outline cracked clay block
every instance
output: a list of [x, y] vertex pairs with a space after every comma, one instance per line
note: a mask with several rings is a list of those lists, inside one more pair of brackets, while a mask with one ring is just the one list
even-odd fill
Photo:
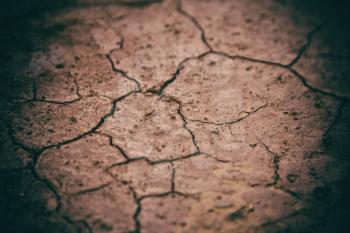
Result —
[[14, 133], [20, 142], [30, 147], [38, 148], [45, 147], [59, 143], [74, 138], [95, 127], [102, 117], [111, 111], [111, 102], [106, 98], [91, 97], [69, 104], [54, 104], [39, 102], [33, 102], [22, 104], [18, 110], [14, 113], [12, 125]]
[[128, 232], [132, 231], [134, 227], [133, 216], [136, 205], [133, 199], [133, 195], [126, 186], [113, 183], [96, 191], [69, 196], [63, 200], [63, 209], [72, 215], [75, 219], [87, 221], [92, 231], [96, 233], [109, 232], [113, 233]]
[[[191, 60], [186, 63], [174, 82], [164, 90], [165, 94], [172, 96], [180, 100], [183, 105], [183, 112], [186, 117], [191, 120], [222, 124], [236, 121], [261, 108], [270, 103], [284, 100], [289, 95], [291, 85], [300, 85], [301, 91], [305, 89], [296, 78], [289, 78], [291, 75], [286, 71], [280, 68], [239, 59], [230, 59], [224, 56], [216, 54], [209, 54], [201, 58]], [[184, 88], [185, 86], [191, 88]]]
[[169, 163], [165, 164], [150, 164], [143, 160], [138, 160], [125, 164], [121, 163], [108, 170], [113, 176], [117, 180], [122, 183], [126, 184], [133, 188], [138, 196], [142, 196], [147, 195], [167, 192], [171, 190], [172, 167]]
[[124, 99], [117, 104], [117, 109], [113, 116], [107, 119], [105, 123], [98, 131], [112, 136], [114, 143], [123, 148], [130, 158], [135, 158], [143, 156], [153, 161], [159, 160], [170, 159], [195, 153], [196, 149], [193, 143], [191, 135], [183, 126], [184, 122], [178, 113], [179, 106], [174, 102], [170, 101], [167, 102], [156, 96], [151, 94], [141, 94], [133, 94]]
[[100, 55], [92, 55], [81, 52], [81, 54], [75, 64], [75, 68], [72, 68], [70, 72], [76, 79], [79, 86], [79, 91], [82, 96], [92, 96], [97, 95], [102, 96], [106, 96], [113, 99], [116, 99], [132, 91], [137, 91], [137, 84], [125, 78], [120, 74], [113, 72], [111, 65], [108, 60], [104, 56]]
[[95, 135], [89, 135], [80, 140], [67, 145], [64, 145], [59, 148], [52, 148], [43, 153], [38, 160], [36, 167], [39, 174], [49, 180], [63, 193], [76, 193], [80, 191], [100, 186], [107, 183], [111, 182], [112, 178], [106, 174], [105, 169], [111, 164], [124, 161], [124, 158], [117, 149], [109, 145], [109, 139], [104, 136], [93, 134]]

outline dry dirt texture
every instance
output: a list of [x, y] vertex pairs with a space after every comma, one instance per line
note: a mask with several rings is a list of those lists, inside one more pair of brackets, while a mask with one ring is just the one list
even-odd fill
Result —
[[4, 28], [0, 40], [2, 50], [0, 74], [1, 78], [0, 187], [0, 231], [6, 233], [32, 232], [59, 233], [127, 233], [210, 233], [342, 232], [347, 221], [350, 137], [349, 73], [350, 61], [349, 41], [333, 15], [311, 10], [314, 6], [299, 5], [292, 1], [215, 0], [147, 1], [142, 4], [126, 4], [88, 4], [94, 2], [82, 0], [87, 4], [73, 6], [19, 20]]

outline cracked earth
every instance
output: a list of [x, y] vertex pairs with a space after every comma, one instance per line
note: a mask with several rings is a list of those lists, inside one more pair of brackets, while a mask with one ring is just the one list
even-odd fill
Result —
[[73, 6], [15, 22], [18, 30], [10, 29], [2, 36], [1, 95], [0, 201], [1, 227], [4, 232], [86, 232], [90, 233], [221, 232], [261, 233], [266, 232], [341, 232], [348, 216], [346, 201], [349, 163], [348, 159], [350, 131], [349, 80], [348, 74], [350, 51], [337, 21], [318, 12], [308, 12], [309, 8], [295, 5], [293, 1], [165, 0], [143, 5], [113, 4]]

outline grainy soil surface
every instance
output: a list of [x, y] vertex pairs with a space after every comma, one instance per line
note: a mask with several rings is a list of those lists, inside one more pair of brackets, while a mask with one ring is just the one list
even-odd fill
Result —
[[202, 0], [124, 1], [113, 3], [81, 0], [76, 4], [2, 22], [0, 40], [0, 107], [0, 233], [127, 233], [345, 233], [349, 229], [350, 75], [350, 51], [347, 19], [342, 10], [331, 4], [310, 1], [284, 0]]

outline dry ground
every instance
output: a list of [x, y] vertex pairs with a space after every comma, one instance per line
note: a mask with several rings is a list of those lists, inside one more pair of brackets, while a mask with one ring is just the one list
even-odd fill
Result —
[[1, 47], [1, 99], [0, 198], [1, 232], [52, 232], [63, 233], [84, 232], [207, 233], [341, 232], [345, 232], [348, 214], [349, 120], [350, 115], [349, 68], [350, 51], [344, 22], [333, 8], [293, 1], [273, 1], [187, 0], [179, 1], [165, 0], [150, 4], [136, 5], [112, 4], [73, 6], [2, 24]]

